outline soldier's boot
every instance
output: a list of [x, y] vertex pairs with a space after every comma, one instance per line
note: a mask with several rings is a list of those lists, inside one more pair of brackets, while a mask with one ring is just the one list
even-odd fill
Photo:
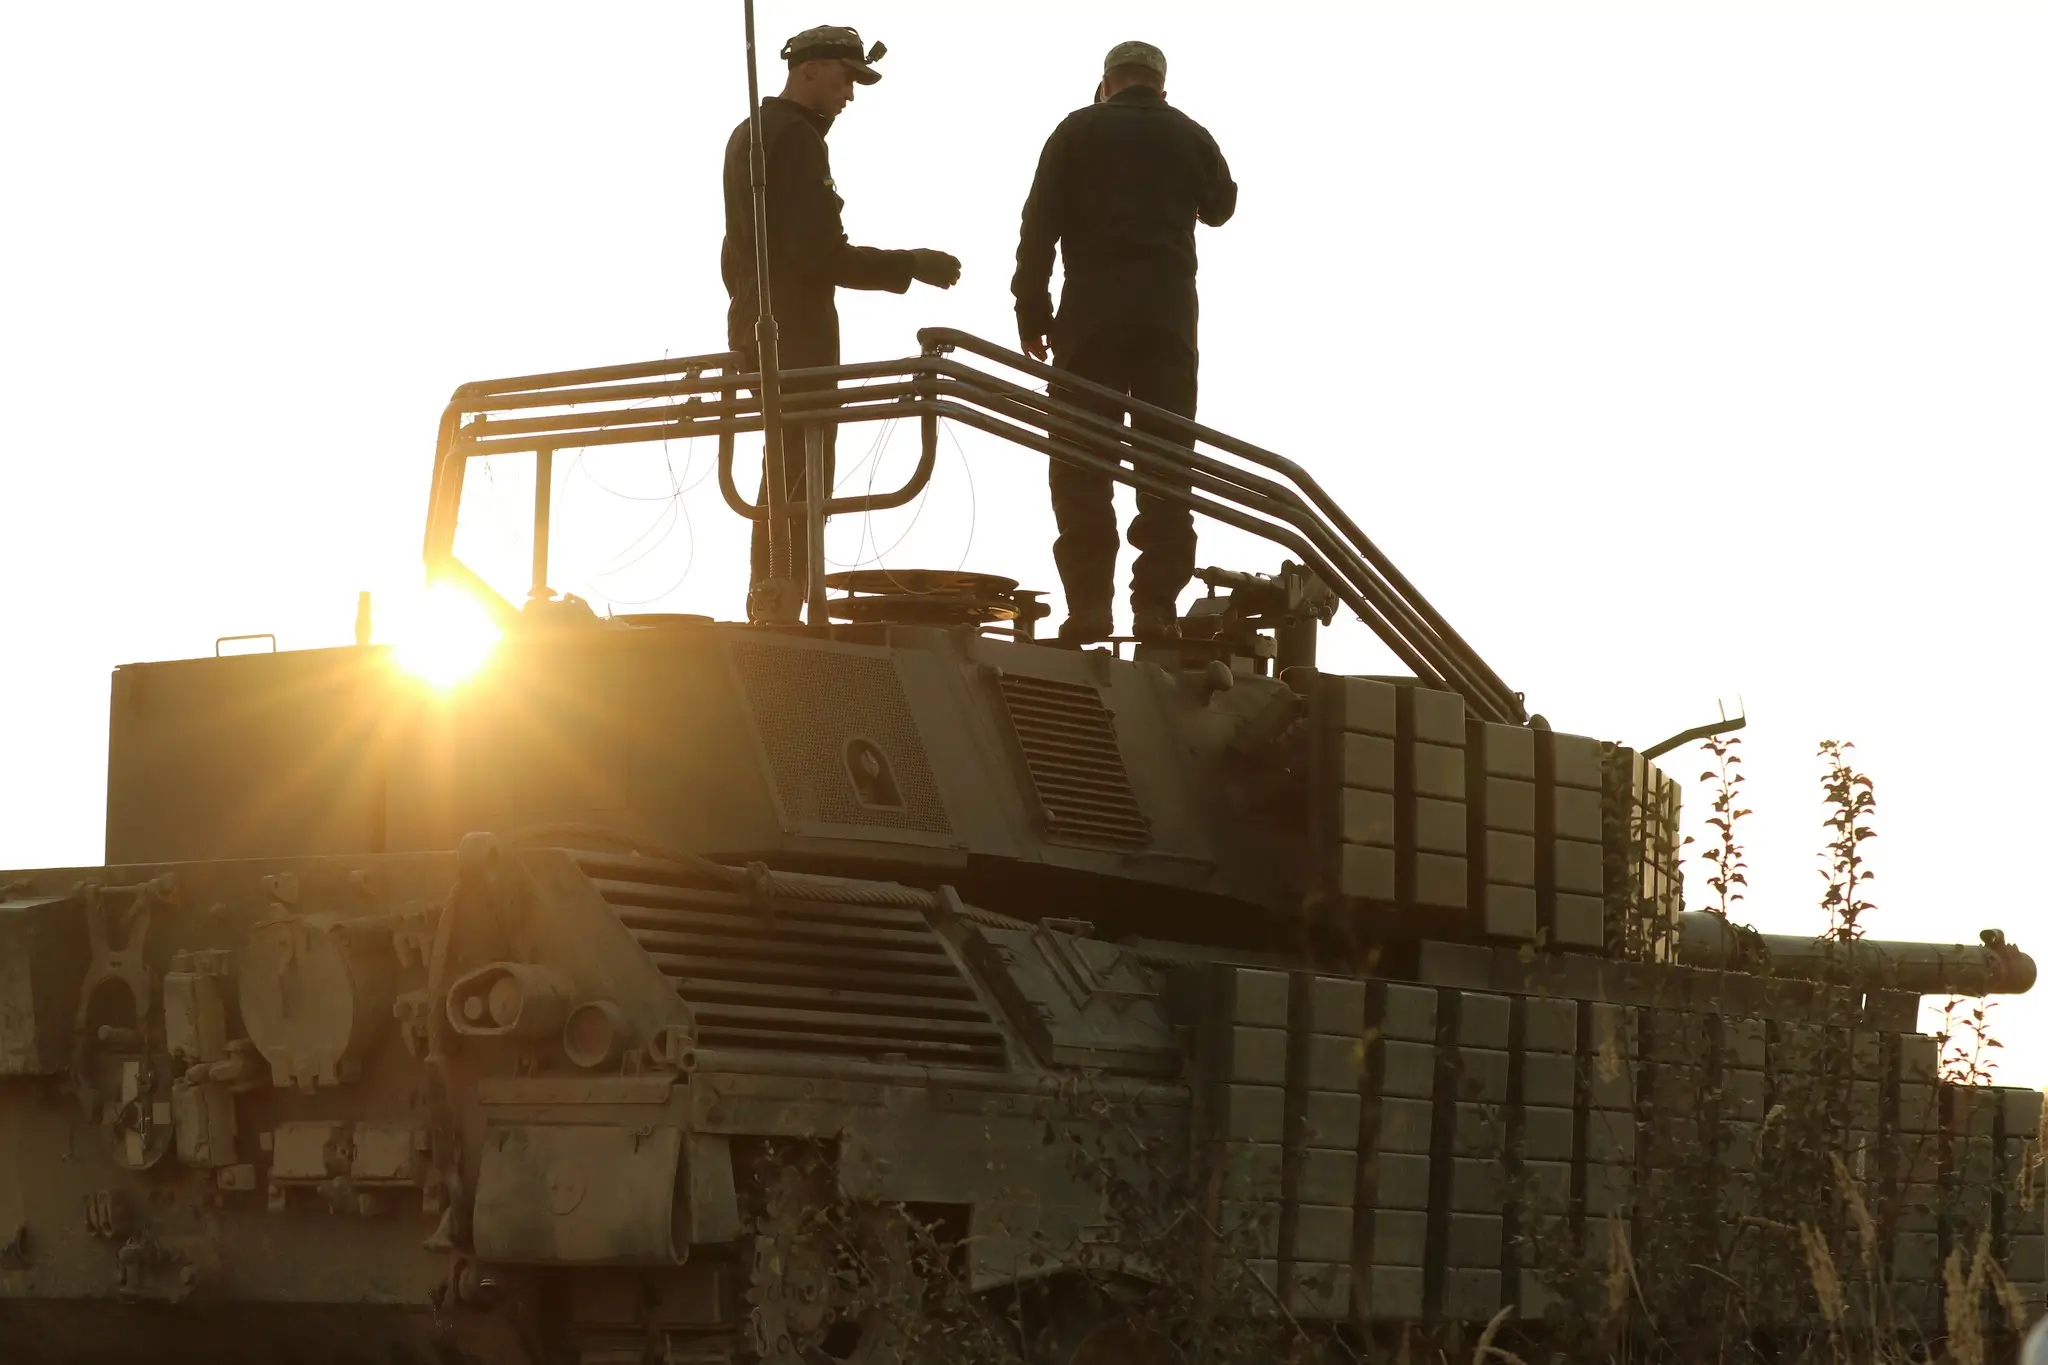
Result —
[[1178, 619], [1172, 606], [1143, 605], [1134, 607], [1132, 633], [1142, 643], [1169, 643], [1181, 640], [1181, 631]]
[[1077, 648], [1086, 644], [1099, 642], [1110, 638], [1114, 632], [1112, 612], [1107, 604], [1074, 606], [1057, 632], [1057, 643], [1063, 647]]

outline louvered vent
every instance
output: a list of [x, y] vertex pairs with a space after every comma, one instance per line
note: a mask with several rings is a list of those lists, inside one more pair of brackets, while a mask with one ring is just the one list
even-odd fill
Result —
[[920, 892], [854, 883], [866, 899], [899, 903], [850, 904], [781, 893], [762, 901], [745, 890], [705, 888], [684, 869], [649, 860], [594, 853], [577, 855], [579, 864], [624, 925], [692, 1009], [701, 1046], [813, 1053], [876, 1059], [894, 1054], [918, 1063], [1001, 1067], [1006, 1060], [1002, 1034], [920, 910], [915, 908]]
[[1027, 768], [1049, 838], [1121, 846], [1139, 846], [1149, 841], [1149, 826], [1137, 804], [1121, 756], [1112, 717], [1095, 686], [1007, 674], [999, 675], [1000, 691]]

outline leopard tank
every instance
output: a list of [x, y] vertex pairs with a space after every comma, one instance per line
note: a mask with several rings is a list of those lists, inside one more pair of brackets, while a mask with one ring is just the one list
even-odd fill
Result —
[[[1454, 631], [1303, 469], [1271, 452], [1153, 409], [1146, 434], [1039, 390], [1049, 369], [959, 332], [925, 331], [918, 355], [827, 373], [847, 387], [783, 395], [796, 424], [914, 423], [924, 455], [904, 489], [801, 506], [748, 503], [732, 478], [734, 436], [764, 425], [738, 357], [713, 355], [464, 385], [441, 422], [426, 536], [428, 580], [494, 637], [472, 673], [424, 679], [381, 644], [137, 663], [113, 673], [104, 865], [0, 872], [0, 1361], [825, 1362], [1397, 1359], [1422, 1346], [1651, 1357], [1687, 1325], [1747, 1341], [2004, 1332], [2042, 1302], [2038, 1092], [1958, 1081], [1920, 1022], [1922, 997], [2026, 991], [2034, 963], [1995, 932], [1958, 946], [1761, 935], [1682, 906], [1678, 788], [1643, 746], [1553, 730]], [[1036, 636], [1037, 596], [994, 574], [894, 572], [819, 579], [745, 623], [666, 614], [604, 617], [549, 584], [559, 452], [715, 437], [725, 501], [788, 544], [836, 515], [907, 503], [931, 476], [942, 421], [1105, 473], [1274, 543], [1279, 572], [1209, 569], [1176, 637], [1068, 649]], [[457, 554], [464, 471], [482, 458], [531, 469], [525, 594], [500, 592]], [[1372, 677], [1318, 668], [1316, 632], [1342, 610], [1367, 623], [1399, 663]]]

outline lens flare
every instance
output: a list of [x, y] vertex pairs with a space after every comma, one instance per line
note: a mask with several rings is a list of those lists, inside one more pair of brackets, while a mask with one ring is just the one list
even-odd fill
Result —
[[414, 610], [405, 614], [394, 641], [394, 658], [402, 669], [438, 688], [454, 688], [472, 676], [489, 660], [502, 634], [483, 606], [457, 588], [445, 583], [431, 586]]

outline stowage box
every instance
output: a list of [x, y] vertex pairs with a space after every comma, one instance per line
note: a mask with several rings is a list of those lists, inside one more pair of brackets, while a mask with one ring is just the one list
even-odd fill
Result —
[[0, 1076], [50, 1075], [62, 1072], [67, 1066], [69, 1025], [86, 956], [80, 920], [70, 897], [0, 900]]

